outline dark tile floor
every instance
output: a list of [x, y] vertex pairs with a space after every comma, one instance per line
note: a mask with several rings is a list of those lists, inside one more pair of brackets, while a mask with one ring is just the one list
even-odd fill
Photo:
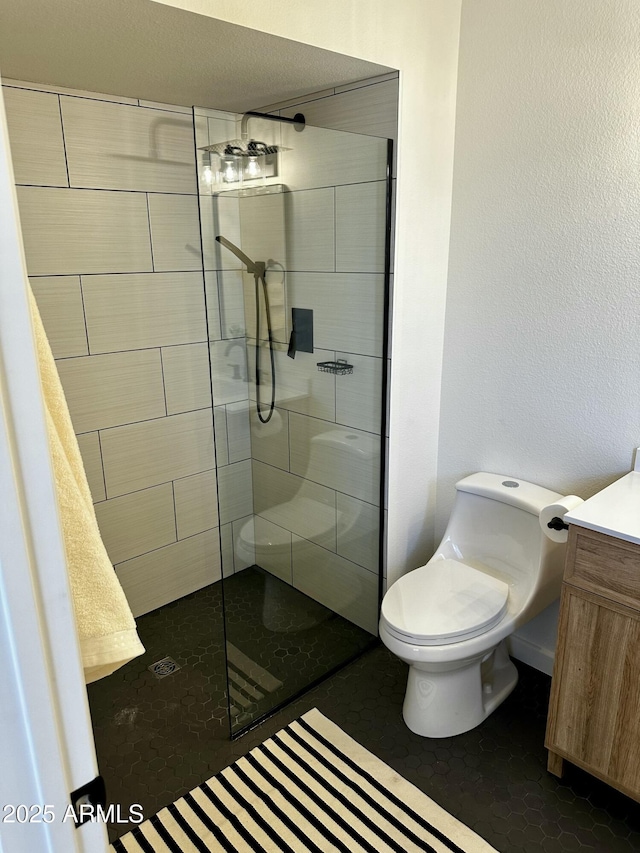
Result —
[[[571, 766], [562, 782], [547, 773], [543, 743], [550, 678], [518, 662], [520, 682], [508, 700], [479, 728], [454, 738], [431, 740], [414, 735], [404, 726], [401, 714], [407, 668], [379, 645], [235, 741], [229, 741], [227, 722], [214, 711], [214, 701], [187, 726], [179, 727], [189, 708], [210, 698], [211, 688], [189, 686], [189, 676], [181, 670], [154, 685], [139, 672], [130, 674], [118, 688], [108, 678], [90, 688], [92, 706], [107, 704], [111, 709], [112, 725], [97, 722], [96, 735], [99, 761], [113, 803], [141, 802], [146, 816], [237, 759], [305, 711], [315, 707], [503, 853], [566, 853], [580, 850], [601, 853], [628, 853], [640, 850], [640, 805]], [[163, 724], [154, 730], [136, 721], [150, 719], [150, 707], [163, 702]], [[199, 601], [192, 601], [195, 648], [203, 630]], [[168, 634], [158, 639], [159, 657], [172, 653]], [[213, 655], [207, 664], [220, 667], [217, 683], [223, 683], [222, 660]], [[169, 697], [161, 701], [148, 692], [161, 684]], [[208, 618], [208, 633], [216, 628]], [[120, 827], [112, 837], [127, 829]]]
[[[374, 638], [367, 632], [275, 577], [255, 566], [224, 580], [226, 635], [229, 652], [232, 727], [234, 734], [320, 679], [337, 667], [347, 662], [372, 645]], [[242, 682], [248, 679], [263, 697], [256, 697], [256, 689], [243, 690]], [[252, 663], [248, 666], [242, 655], [248, 656]]]
[[[148, 817], [226, 766], [230, 733], [225, 664], [222, 587], [218, 582], [136, 620], [146, 653], [107, 678], [89, 685], [88, 693], [100, 772], [106, 781], [109, 800], [127, 812], [131, 804], [140, 804]], [[255, 566], [224, 580], [227, 647], [229, 651], [232, 728], [235, 734], [377, 642], [373, 636]], [[169, 657], [179, 666], [167, 677], [157, 679], [148, 666]], [[126, 831], [127, 826], [108, 826], [111, 840]]]

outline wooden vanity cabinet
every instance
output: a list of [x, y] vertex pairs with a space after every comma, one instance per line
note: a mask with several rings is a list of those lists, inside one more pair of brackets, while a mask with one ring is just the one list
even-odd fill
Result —
[[548, 770], [561, 777], [565, 758], [640, 802], [640, 545], [570, 524], [560, 610], [558, 637], [545, 745], [549, 752]]

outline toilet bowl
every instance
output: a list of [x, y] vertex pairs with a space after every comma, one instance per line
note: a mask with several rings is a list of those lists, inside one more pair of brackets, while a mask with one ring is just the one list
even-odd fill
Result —
[[517, 682], [517, 671], [509, 657], [505, 643], [510, 634], [553, 602], [560, 594], [565, 546], [546, 537], [538, 521], [541, 510], [562, 500], [562, 495], [533, 484], [496, 474], [476, 473], [456, 483], [456, 500], [442, 542], [427, 564], [404, 575], [390, 587], [383, 599], [379, 628], [383, 644], [410, 666], [403, 710], [404, 721], [413, 732], [428, 737], [450, 737], [477, 727], [510, 694]]

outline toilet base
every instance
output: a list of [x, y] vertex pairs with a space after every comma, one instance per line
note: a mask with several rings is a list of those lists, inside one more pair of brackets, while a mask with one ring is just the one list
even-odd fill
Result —
[[431, 671], [425, 669], [426, 664], [410, 665], [407, 688], [403, 709], [403, 716], [406, 724], [411, 731], [424, 737], [439, 738], [454, 736], [473, 729], [487, 718], [508, 696], [517, 684], [518, 676], [517, 670], [507, 654], [506, 641], [502, 641], [493, 652], [469, 661], [460, 662], [457, 668]]

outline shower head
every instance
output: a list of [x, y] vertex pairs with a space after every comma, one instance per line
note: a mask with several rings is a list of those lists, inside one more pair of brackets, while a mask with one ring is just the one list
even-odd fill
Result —
[[243, 157], [269, 156], [289, 149], [281, 145], [269, 144], [249, 138], [248, 125], [249, 119], [253, 117], [283, 124], [292, 124], [297, 132], [304, 130], [306, 123], [305, 116], [301, 113], [297, 113], [292, 117], [286, 117], [278, 115], [249, 111], [242, 116], [240, 135], [239, 139], [228, 140], [200, 147], [199, 149], [222, 156], [232, 154]]
[[217, 235], [215, 239], [231, 252], [246, 266], [249, 273], [260, 275], [264, 272], [264, 263], [260, 262], [254, 262], [234, 244], [221, 235]]
[[199, 147], [199, 150], [215, 154], [222, 158], [228, 155], [233, 155], [246, 158], [251, 157], [267, 157], [282, 151], [291, 150], [288, 148], [280, 145], [270, 144], [253, 139], [250, 140], [243, 138], [226, 140], [221, 142]]

